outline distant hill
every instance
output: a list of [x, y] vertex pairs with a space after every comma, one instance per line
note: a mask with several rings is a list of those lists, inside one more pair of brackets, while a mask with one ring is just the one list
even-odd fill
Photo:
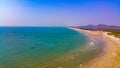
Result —
[[80, 26], [77, 28], [88, 29], [96, 30], [107, 29], [120, 29], [120, 26], [108, 25], [101, 24], [97, 25], [92, 25]]
[[108, 33], [115, 36], [119, 38], [120, 38], [120, 26], [108, 25], [101, 24], [97, 25], [90, 25], [84, 26], [74, 27], [77, 28], [88, 30], [96, 30], [94, 31], [98, 30], [102, 31], [100, 30], [110, 32], [112, 33]]

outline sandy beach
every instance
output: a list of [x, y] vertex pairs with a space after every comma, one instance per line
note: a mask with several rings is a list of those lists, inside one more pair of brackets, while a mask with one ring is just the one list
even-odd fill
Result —
[[86, 64], [81, 67], [77, 67], [80, 68], [120, 68], [120, 39], [117, 38], [107, 34], [107, 32], [93, 31], [88, 30], [84, 30], [76, 28], [71, 28], [71, 29], [82, 32], [90, 36], [94, 36], [99, 37], [106, 43], [106, 47], [104, 51], [102, 52], [104, 53], [100, 53], [102, 54], [90, 61]]

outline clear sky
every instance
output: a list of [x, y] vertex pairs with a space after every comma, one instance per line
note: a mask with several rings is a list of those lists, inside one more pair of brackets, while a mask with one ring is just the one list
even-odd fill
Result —
[[0, 0], [0, 26], [72, 26], [70, 25], [77, 26], [82, 25], [95, 24], [95, 25], [97, 24], [120, 25], [120, 0]]

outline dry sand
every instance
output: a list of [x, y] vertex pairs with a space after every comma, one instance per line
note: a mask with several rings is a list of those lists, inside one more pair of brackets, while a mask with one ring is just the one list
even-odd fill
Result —
[[107, 46], [104, 52], [99, 56], [92, 60], [83, 66], [78, 68], [120, 68], [120, 39], [117, 38], [107, 34], [107, 32], [93, 31], [88, 30], [84, 30], [76, 28], [71, 28], [73, 29], [81, 32], [81, 31], [86, 34], [90, 36], [96, 36], [101, 37], [106, 44]]

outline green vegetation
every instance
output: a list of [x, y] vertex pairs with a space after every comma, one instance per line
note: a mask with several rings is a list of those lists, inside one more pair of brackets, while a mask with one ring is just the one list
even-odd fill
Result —
[[108, 28], [95, 28], [97, 29], [91, 28], [79, 28], [82, 29], [88, 30], [99, 31], [104, 31], [108, 32], [109, 35], [114, 35], [116, 37], [120, 38], [120, 29]]
[[120, 29], [101, 29], [104, 31], [110, 32], [107, 34], [111, 35], [115, 35], [113, 36], [120, 38]]

